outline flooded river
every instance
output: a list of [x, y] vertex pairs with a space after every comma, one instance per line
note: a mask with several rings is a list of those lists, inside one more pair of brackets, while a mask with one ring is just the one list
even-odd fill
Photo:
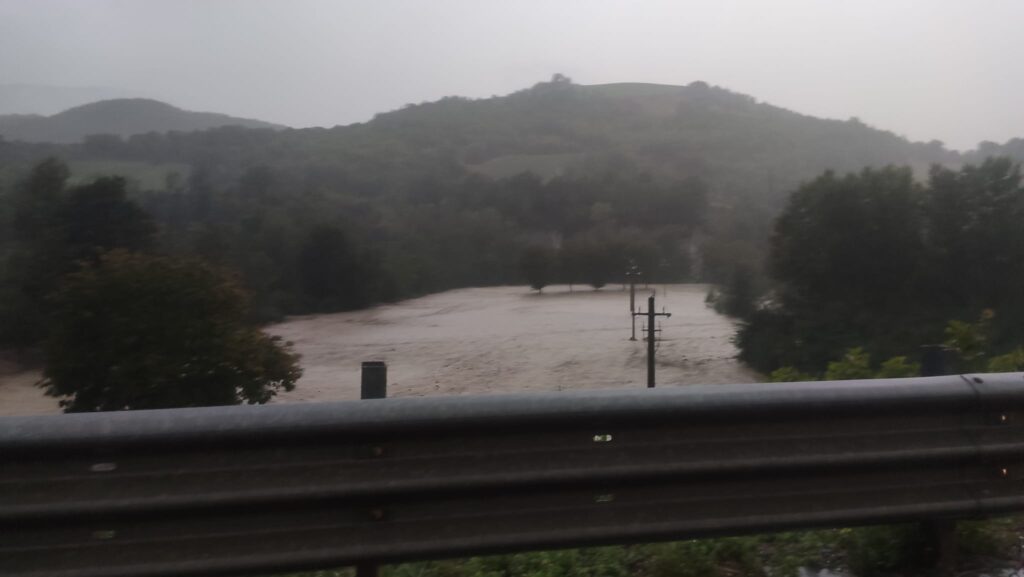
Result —
[[[390, 396], [409, 396], [550, 391], [644, 386], [646, 345], [642, 340], [630, 341], [629, 294], [614, 287], [598, 291], [550, 287], [540, 295], [520, 286], [456, 290], [355, 312], [293, 318], [265, 329], [294, 343], [306, 372], [294, 391], [280, 395], [275, 402], [292, 402], [355, 399], [359, 397], [359, 369], [361, 361], [381, 360], [388, 363]], [[657, 285], [657, 308], [665, 307], [673, 316], [662, 320], [657, 353], [658, 386], [757, 381], [758, 375], [737, 363], [731, 339], [736, 326], [704, 305], [704, 285]], [[57, 404], [31, 385], [39, 376], [31, 372], [0, 375], [0, 415], [57, 412]], [[646, 296], [652, 291], [637, 289], [637, 304], [646, 307]]]

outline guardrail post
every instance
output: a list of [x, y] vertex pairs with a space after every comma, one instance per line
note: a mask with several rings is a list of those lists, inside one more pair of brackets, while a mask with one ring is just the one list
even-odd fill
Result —
[[926, 377], [929, 376], [940, 376], [949, 374], [949, 350], [944, 345], [926, 345], [922, 347], [921, 368], [921, 375]]
[[[950, 577], [955, 575], [957, 546], [956, 531], [956, 521], [952, 519], [934, 519], [920, 523], [929, 551], [930, 573], [939, 577]], [[949, 374], [949, 349], [942, 345], [927, 345], [922, 347], [921, 368], [921, 376], [940, 376]]]
[[937, 519], [921, 523], [927, 545], [931, 566], [930, 574], [939, 577], [952, 577], [956, 574], [957, 556], [956, 521], [952, 519]]
[[361, 385], [361, 399], [382, 399], [387, 397], [387, 366], [385, 362], [379, 361], [362, 362]]
[[[361, 399], [383, 399], [387, 397], [387, 364], [382, 361], [368, 361], [361, 364]], [[355, 566], [356, 577], [378, 577], [379, 571], [379, 565], [374, 562], [361, 562]]]
[[655, 358], [655, 330], [654, 326], [656, 315], [654, 308], [655, 304], [655, 298], [652, 294], [648, 299], [648, 310], [647, 314], [648, 318], [647, 355], [647, 388], [655, 388], [655, 371], [656, 367]]

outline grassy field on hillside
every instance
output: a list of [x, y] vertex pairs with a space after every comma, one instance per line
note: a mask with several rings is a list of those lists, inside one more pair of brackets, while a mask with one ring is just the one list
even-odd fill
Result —
[[71, 184], [78, 184], [93, 180], [99, 177], [116, 175], [124, 177], [132, 185], [145, 190], [165, 190], [167, 186], [167, 180], [169, 175], [176, 174], [181, 181], [186, 180], [190, 173], [190, 166], [179, 163], [153, 163], [138, 161], [75, 161], [70, 163], [71, 175]]
[[555, 154], [516, 154], [497, 157], [482, 163], [473, 165], [466, 165], [467, 169], [491, 178], [505, 178], [529, 171], [545, 181], [562, 175], [567, 167], [581, 159], [584, 155], [577, 153], [559, 153]]

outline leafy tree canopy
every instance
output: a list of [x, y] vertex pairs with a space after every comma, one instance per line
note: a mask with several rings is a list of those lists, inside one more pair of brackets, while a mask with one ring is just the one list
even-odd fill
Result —
[[[864, 353], [879, 358], [898, 356], [917, 358], [920, 346], [948, 341], [961, 353], [961, 362], [973, 370], [985, 370], [980, 351], [1006, 352], [1024, 341], [1024, 229], [1024, 189], [1019, 165], [1001, 157], [953, 170], [935, 166], [927, 184], [916, 183], [909, 169], [892, 167], [841, 176], [828, 172], [794, 192], [776, 223], [769, 261], [775, 285], [765, 307], [748, 313], [737, 339], [742, 359], [766, 373], [787, 365], [803, 371], [820, 372], [851, 347], [864, 346]], [[983, 332], [965, 320], [992, 309], [982, 320]]]
[[44, 344], [45, 365], [43, 386], [50, 396], [59, 397], [66, 412], [77, 412], [186, 407], [267, 402], [280, 390], [291, 390], [301, 374], [296, 355], [279, 338], [266, 335], [247, 323], [246, 296], [235, 282], [210, 266], [194, 261], [116, 251], [99, 257], [97, 266], [86, 267], [70, 275], [52, 298], [51, 330]]
[[547, 247], [537, 246], [532, 246], [524, 250], [520, 262], [523, 274], [532, 288], [538, 291], [542, 291], [544, 287], [551, 283], [555, 264], [555, 255], [553, 251]]
[[0, 236], [0, 344], [28, 347], [37, 343], [45, 331], [45, 298], [56, 288], [62, 277], [83, 263], [93, 261], [100, 253], [117, 248], [140, 250], [152, 247], [156, 241], [156, 225], [140, 206], [128, 198], [125, 179], [111, 177], [97, 179], [93, 182], [68, 188], [69, 169], [64, 163], [52, 158], [40, 162], [6, 199], [0, 193], [0, 204], [7, 199], [9, 210], [0, 210], [0, 218], [7, 214], [10, 219], [10, 237]]

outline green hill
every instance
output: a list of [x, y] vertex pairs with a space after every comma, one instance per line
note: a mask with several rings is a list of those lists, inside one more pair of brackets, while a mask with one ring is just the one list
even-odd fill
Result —
[[[814, 118], [701, 82], [680, 86], [629, 83], [583, 86], [559, 77], [508, 95], [482, 99], [450, 97], [382, 113], [367, 122], [338, 127], [279, 130], [232, 125], [231, 117], [187, 113], [153, 101], [115, 101], [91, 105], [46, 118], [21, 117], [10, 121], [21, 129], [60, 121], [82, 133], [114, 135], [69, 143], [0, 141], [0, 222], [5, 188], [12, 202], [34, 163], [53, 155], [69, 163], [73, 186], [106, 174], [124, 174], [131, 194], [158, 223], [164, 251], [198, 255], [239, 272], [252, 292], [262, 317], [346, 308], [449, 288], [521, 282], [522, 256], [534, 255], [555, 282], [600, 284], [617, 281], [631, 260], [653, 279], [759, 283], [774, 220], [791, 190], [829, 169], [843, 174], [870, 166], [910, 165], [922, 181], [930, 164], [954, 166], [994, 153], [1024, 158], [1024, 141], [982, 145], [967, 153], [949, 151], [940, 142], [917, 143], [857, 121]], [[19, 211], [13, 204], [5, 210], [9, 220]], [[136, 133], [144, 118], [148, 132]]]
[[78, 142], [90, 135], [115, 135], [123, 137], [152, 132], [190, 132], [225, 126], [236, 126], [248, 128], [284, 128], [280, 126], [256, 120], [232, 117], [222, 114], [186, 111], [156, 100], [144, 99], [114, 99], [96, 102], [72, 108], [51, 116], [27, 115], [12, 115], [0, 116], [0, 133], [6, 140], [32, 142], [71, 143]]
[[599, 170], [625, 160], [652, 174], [673, 177], [697, 176], [710, 180], [718, 191], [732, 193], [779, 194], [827, 169], [847, 171], [875, 165], [909, 164], [921, 173], [932, 163], [957, 164], [961, 156], [937, 143], [917, 143], [852, 119], [844, 121], [814, 118], [760, 102], [751, 97], [698, 82], [683, 86], [628, 83], [587, 86], [555, 81], [502, 97], [479, 100], [448, 98], [380, 115], [366, 125], [336, 129], [331, 137], [337, 144], [388, 140], [390, 148], [415, 156], [415, 148], [446, 152], [458, 163], [487, 175], [489, 166], [502, 168], [495, 173], [505, 177], [508, 164], [543, 176]]
[[[188, 112], [149, 99], [111, 100], [75, 108], [51, 117], [19, 116], [0, 117], [0, 133], [9, 144], [0, 148], [0, 164], [23, 163], [50, 153], [74, 161], [131, 161], [209, 166], [227, 184], [253, 165], [315, 175], [324, 189], [336, 186], [326, 175], [368, 193], [407, 188], [428, 179], [449, 181], [472, 176], [504, 178], [528, 171], [545, 181], [557, 178], [598, 177], [630, 171], [664, 181], [697, 178], [707, 183], [715, 207], [742, 207], [773, 215], [791, 189], [826, 170], [849, 173], [869, 166], [910, 165], [922, 181], [932, 163], [955, 167], [993, 152], [1024, 158], [1024, 147], [1016, 139], [1003, 145], [982, 142], [982, 150], [961, 153], [946, 149], [940, 141], [916, 142], [858, 121], [816, 118], [758, 101], [752, 97], [697, 81], [685, 86], [631, 83], [580, 86], [557, 74], [552, 80], [507, 95], [481, 99], [448, 97], [376, 115], [368, 122], [330, 128], [278, 130], [247, 130], [275, 125], [214, 114]], [[14, 140], [55, 143], [79, 142], [85, 134], [118, 134], [123, 140], [98, 139], [75, 146], [11, 146]]]
[[51, 117], [0, 117], [0, 133], [7, 141], [76, 142], [87, 134], [136, 135], [120, 146], [98, 146], [56, 150], [57, 154], [79, 160], [130, 160], [216, 165], [220, 173], [237, 174], [252, 165], [342, 171], [356, 179], [381, 183], [409, 182], [436, 175], [475, 174], [499, 178], [530, 171], [543, 179], [622, 170], [624, 166], [664, 179], [696, 177], [706, 180], [719, 199], [744, 198], [773, 205], [801, 182], [829, 169], [842, 172], [889, 164], [911, 165], [922, 178], [930, 163], [956, 165], [973, 156], [945, 149], [940, 142], [914, 142], [856, 120], [831, 120], [804, 115], [699, 81], [683, 86], [632, 83], [580, 86], [558, 76], [552, 80], [508, 95], [482, 99], [450, 97], [379, 114], [366, 123], [334, 127], [259, 132], [222, 128], [212, 133], [141, 135], [148, 132], [195, 131], [227, 126], [267, 128], [275, 125], [212, 114], [188, 112], [151, 100], [111, 100], [76, 108]]

